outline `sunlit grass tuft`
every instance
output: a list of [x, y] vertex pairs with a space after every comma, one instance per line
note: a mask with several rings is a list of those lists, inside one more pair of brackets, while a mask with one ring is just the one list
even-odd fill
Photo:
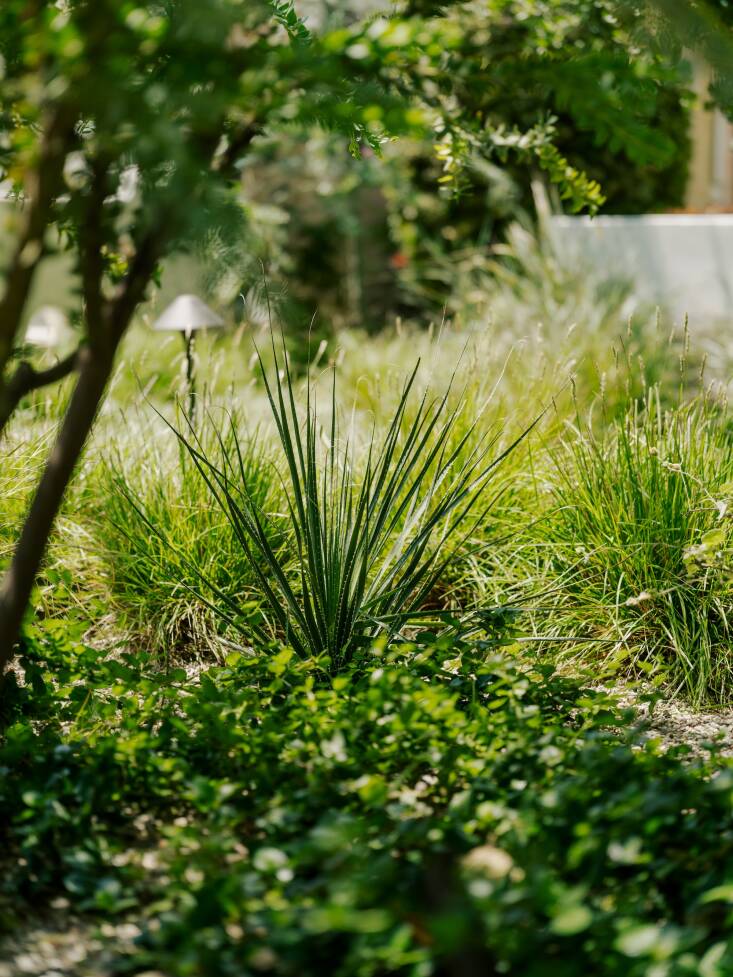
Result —
[[[100, 473], [96, 536], [104, 555], [110, 597], [125, 631], [155, 649], [169, 651], [219, 649], [221, 628], [201, 587], [201, 574], [218, 590], [243, 604], [256, 596], [256, 580], [225, 515], [211, 498], [206, 484], [192, 460], [171, 440], [168, 429], [154, 420], [128, 430], [107, 456]], [[237, 442], [242, 455], [242, 474], [251, 497], [263, 510], [277, 507], [278, 488], [265, 444], [254, 434]], [[233, 445], [236, 424], [228, 414], [221, 428], [222, 443]], [[215, 439], [204, 432], [201, 444], [213, 451]]]
[[729, 509], [733, 503], [733, 442], [726, 404], [705, 393], [668, 409], [662, 405], [658, 388], [652, 388], [644, 400], [630, 402], [624, 416], [604, 426], [578, 418], [566, 425], [565, 433], [536, 453], [536, 468], [514, 495], [532, 516], [493, 562], [474, 564], [475, 579], [485, 593], [493, 588], [527, 605], [542, 604], [532, 621], [532, 636], [548, 639], [537, 647], [564, 661], [596, 665], [598, 672], [653, 677], [694, 702], [729, 701], [733, 693], [733, 661], [730, 611], [733, 594], [733, 544]]

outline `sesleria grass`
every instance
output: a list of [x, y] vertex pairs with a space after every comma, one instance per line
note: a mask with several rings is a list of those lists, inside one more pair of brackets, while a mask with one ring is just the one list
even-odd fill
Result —
[[[700, 395], [669, 410], [662, 405], [658, 388], [651, 389], [644, 400], [630, 403], [625, 416], [600, 432], [579, 421], [550, 452], [549, 485], [554, 507], [536, 526], [536, 540], [543, 549], [546, 572], [560, 598], [554, 626], [575, 633], [582, 642], [565, 650], [565, 656], [602, 660], [633, 672], [656, 673], [694, 702], [729, 700], [733, 691], [733, 623], [730, 619], [733, 573], [733, 545], [729, 510], [733, 500], [733, 447], [726, 407], [709, 395]], [[583, 646], [583, 636], [608, 640]]]
[[[460, 410], [448, 407], [448, 392], [432, 400], [426, 392], [414, 405], [411, 396], [417, 370], [413, 371], [382, 434], [373, 428], [361, 453], [355, 445], [353, 431], [343, 439], [334, 378], [327, 426], [321, 428], [314, 384], [307, 380], [304, 418], [299, 410], [287, 359], [281, 368], [276, 355], [274, 378], [263, 366], [262, 373], [282, 453], [287, 533], [293, 549], [286, 555], [273, 547], [258, 503], [248, 487], [242, 447], [235, 432], [231, 441], [219, 438], [219, 450], [214, 457], [191, 432], [178, 434], [221, 511], [226, 514], [243, 553], [257, 578], [265, 605], [280, 634], [301, 657], [325, 657], [330, 670], [336, 672], [377, 636], [393, 637], [414, 621], [453, 552], [465, 535], [495, 467], [514, 445], [489, 458], [493, 441], [468, 425], [457, 439], [453, 436]], [[238, 602], [220, 591], [226, 619], [234, 625], [241, 617]]]
[[[104, 557], [113, 607], [126, 633], [153, 648], [170, 651], [218, 649], [217, 625], [206, 590], [200, 587], [203, 574], [216, 590], [245, 605], [252, 597], [256, 581], [229, 522], [222, 510], [213, 502], [207, 486], [190, 457], [160, 436], [165, 430], [148, 428], [127, 432], [101, 467], [95, 532]], [[262, 512], [277, 506], [278, 487], [263, 444], [254, 435], [236, 442], [242, 461], [242, 474], [249, 496]], [[224, 445], [233, 444], [234, 422], [230, 417], [219, 434]], [[215, 442], [202, 435], [202, 449], [213, 450]], [[142, 436], [142, 448], [134, 443]]]
[[[43, 565], [37, 578], [32, 599], [34, 608], [46, 616], [59, 616], [75, 608], [98, 608], [88, 591], [89, 581], [97, 571], [97, 560], [93, 553], [94, 546], [86, 516], [90, 500], [87, 488], [88, 464], [85, 460], [59, 514]], [[54, 428], [46, 416], [34, 415], [29, 411], [20, 417], [15, 417], [0, 442], [0, 574], [9, 563], [35, 490], [53, 444]]]

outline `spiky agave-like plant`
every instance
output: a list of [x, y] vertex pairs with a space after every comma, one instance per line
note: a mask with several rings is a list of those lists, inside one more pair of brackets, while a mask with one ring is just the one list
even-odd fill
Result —
[[[493, 458], [488, 454], [496, 439], [478, 431], [476, 420], [457, 428], [461, 408], [449, 405], [450, 390], [435, 400], [425, 393], [413, 408], [411, 395], [419, 363], [405, 383], [395, 411], [383, 434], [372, 428], [362, 465], [357, 466], [352, 440], [341, 441], [335, 375], [331, 391], [331, 417], [324, 432], [319, 422], [312, 382], [307, 380], [305, 417], [299, 414], [290, 367], [275, 354], [274, 377], [270, 377], [261, 360], [260, 367], [285, 462], [286, 531], [292, 534], [290, 553], [272, 544], [272, 526], [249, 490], [244, 454], [238, 439], [219, 439], [218, 457], [213, 460], [193, 431], [177, 433], [228, 519], [259, 581], [266, 606], [284, 638], [300, 656], [328, 656], [331, 672], [351, 661], [356, 651], [380, 635], [393, 636], [414, 619], [460, 541], [465, 538], [492, 470], [521, 440], [526, 431]], [[247, 630], [235, 601], [220, 593], [229, 623]], [[319, 450], [326, 433], [326, 450]]]

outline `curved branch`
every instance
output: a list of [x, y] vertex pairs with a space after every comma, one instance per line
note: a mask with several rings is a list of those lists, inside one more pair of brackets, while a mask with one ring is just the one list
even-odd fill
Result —
[[87, 332], [92, 345], [102, 340], [103, 316], [102, 282], [104, 274], [103, 246], [105, 242], [104, 233], [104, 204], [109, 163], [107, 156], [94, 158], [91, 167], [91, 189], [84, 219], [81, 229], [79, 247], [80, 266]]
[[228, 134], [228, 142], [222, 152], [214, 155], [212, 162], [212, 169], [216, 172], [231, 176], [231, 172], [236, 163], [248, 150], [253, 140], [259, 133], [259, 129], [252, 124], [241, 129]]
[[[96, 323], [100, 330], [99, 341], [92, 342], [95, 326], [88, 321], [89, 343], [50, 369], [37, 373], [27, 364], [21, 364], [12, 379], [19, 391], [35, 389], [76, 369], [78, 379], [58, 435], [32, 503], [10, 565], [0, 585], [0, 674], [11, 659], [23, 616], [56, 516], [103, 397], [113, 365], [116, 350], [138, 305], [143, 299], [158, 261], [164, 254], [172, 233], [175, 213], [163, 210], [155, 223], [142, 232], [126, 277], [120, 284], [114, 297], [102, 300], [101, 309], [96, 308], [97, 269], [92, 269], [88, 283], [87, 311], [102, 319]], [[248, 133], [234, 140], [220, 162], [227, 173], [252, 140]], [[201, 148], [206, 155], [207, 166], [211, 169], [219, 140], [218, 132], [201, 139]], [[179, 207], [191, 189], [182, 186], [174, 204]], [[86, 251], [93, 257], [99, 254], [90, 238]], [[0, 412], [0, 431], [5, 423]], [[93, 236], [98, 228], [90, 227]], [[4, 391], [0, 383], [0, 399]]]
[[63, 163], [74, 137], [74, 115], [69, 106], [61, 105], [49, 121], [42, 138], [39, 161], [28, 177], [26, 188], [27, 200], [24, 211], [24, 221], [15, 250], [5, 274], [5, 288], [0, 300], [0, 391], [3, 387], [3, 372], [10, 357], [36, 270], [44, 254], [43, 245], [44, 234], [51, 219], [53, 202], [62, 182]]
[[59, 381], [75, 370], [78, 364], [81, 347], [77, 347], [72, 353], [52, 366], [44, 370], [36, 370], [31, 364], [26, 361], [21, 362], [5, 385], [0, 402], [0, 436], [23, 397], [35, 390]]

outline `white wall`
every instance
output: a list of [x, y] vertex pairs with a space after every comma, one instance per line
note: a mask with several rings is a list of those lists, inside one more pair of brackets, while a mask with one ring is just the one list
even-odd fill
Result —
[[556, 216], [550, 218], [550, 234], [560, 254], [572, 261], [589, 262], [600, 270], [631, 276], [636, 283], [640, 297], [662, 304], [679, 320], [688, 312], [691, 320], [718, 318], [733, 318], [733, 215], [725, 214], [683, 215], [606, 216], [596, 218]]

